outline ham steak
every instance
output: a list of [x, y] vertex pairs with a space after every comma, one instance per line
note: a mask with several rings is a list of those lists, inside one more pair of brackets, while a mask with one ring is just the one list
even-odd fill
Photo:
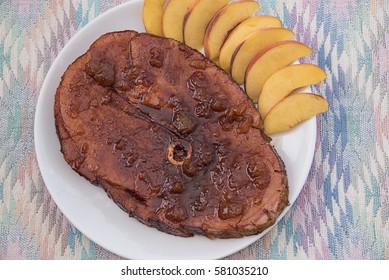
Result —
[[131, 216], [145, 224], [171, 234], [187, 237], [197, 234], [213, 238], [235, 238], [259, 233], [274, 223], [282, 211], [288, 204], [288, 190], [286, 172], [282, 161], [263, 133], [262, 121], [254, 105], [237, 84], [228, 75], [198, 52], [177, 41], [132, 31], [107, 33], [93, 43], [89, 50], [68, 67], [56, 92], [54, 110], [56, 127], [64, 158], [74, 170], [94, 184], [102, 187], [113, 201]]

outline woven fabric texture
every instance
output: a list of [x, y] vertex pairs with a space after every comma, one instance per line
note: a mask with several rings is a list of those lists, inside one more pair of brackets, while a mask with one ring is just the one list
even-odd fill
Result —
[[[294, 31], [297, 39], [312, 47], [313, 54], [302, 61], [320, 65], [329, 75], [323, 84], [313, 87], [315, 92], [325, 97], [329, 103], [329, 111], [317, 118], [318, 134], [314, 160], [306, 183], [296, 202], [282, 220], [265, 236], [250, 246], [226, 259], [389, 259], [389, 24], [389, 2], [385, 0], [312, 0], [290, 1], [262, 0], [260, 13], [276, 16], [282, 20], [284, 26]], [[125, 1], [78, 0], [0, 0], [0, 259], [121, 259], [91, 241], [68, 221], [53, 202], [39, 171], [34, 148], [34, 116], [37, 102], [44, 79], [54, 59], [72, 36], [95, 17]]]

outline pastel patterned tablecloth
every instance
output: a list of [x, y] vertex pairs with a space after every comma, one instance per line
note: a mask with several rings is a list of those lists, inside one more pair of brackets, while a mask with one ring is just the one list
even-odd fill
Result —
[[[315, 92], [326, 97], [329, 103], [329, 111], [317, 118], [318, 136], [313, 164], [304, 188], [291, 210], [271, 231], [258, 241], [226, 259], [389, 259], [389, 24], [389, 2], [385, 0], [312, 0], [290, 1], [262, 0], [261, 13], [278, 16], [284, 25], [295, 32], [297, 39], [311, 46], [314, 50], [313, 55], [303, 61], [320, 65], [329, 75], [324, 84], [314, 87]], [[119, 259], [121, 258], [95, 244], [69, 223], [52, 200], [39, 171], [34, 148], [34, 115], [42, 83], [55, 57], [73, 35], [95, 17], [107, 10], [125, 1], [81, 0], [0, 0], [0, 259]]]

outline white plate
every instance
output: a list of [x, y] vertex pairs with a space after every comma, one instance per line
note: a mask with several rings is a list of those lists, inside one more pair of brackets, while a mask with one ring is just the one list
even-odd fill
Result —
[[[35, 144], [38, 162], [43, 178], [52, 197], [59, 208], [72, 224], [92, 240], [106, 249], [123, 257], [133, 259], [218, 259], [239, 251], [262, 237], [265, 233], [255, 236], [237, 239], [221, 240], [212, 240], [199, 236], [188, 238], [175, 237], [146, 226], [131, 218], [108, 198], [103, 190], [92, 185], [73, 171], [63, 158], [55, 129], [53, 110], [54, 96], [62, 75], [70, 63], [86, 51], [93, 42], [101, 35], [108, 32], [130, 29], [142, 32], [144, 29], [141, 16], [143, 1], [135, 0], [118, 6], [97, 17], [75, 35], [59, 54], [48, 72], [40, 93], [35, 116]], [[290, 189], [289, 199], [291, 204], [295, 201], [305, 182], [312, 163], [316, 138], [316, 120], [313, 118], [297, 127], [290, 132], [277, 136], [273, 141], [286, 166]], [[281, 217], [289, 210], [290, 206], [282, 213]]]

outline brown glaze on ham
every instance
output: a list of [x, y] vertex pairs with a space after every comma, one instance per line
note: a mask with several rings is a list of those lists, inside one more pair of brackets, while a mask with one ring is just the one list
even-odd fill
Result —
[[143, 223], [168, 233], [180, 236], [204, 235], [210, 238], [230, 238], [258, 234], [274, 223], [288, 203], [288, 191], [286, 174], [283, 162], [269, 143], [269, 139], [262, 133], [262, 120], [253, 104], [240, 88], [220, 69], [202, 55], [183, 44], [173, 40], [129, 31], [107, 33], [99, 38], [86, 53], [69, 66], [64, 75], [55, 97], [55, 121], [64, 157], [74, 170], [91, 182], [104, 188], [108, 195], [124, 210]]

